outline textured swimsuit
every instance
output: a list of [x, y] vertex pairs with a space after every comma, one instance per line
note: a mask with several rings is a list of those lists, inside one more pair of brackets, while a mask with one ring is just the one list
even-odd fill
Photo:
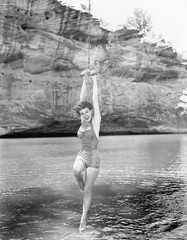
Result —
[[99, 152], [97, 148], [98, 144], [98, 140], [95, 133], [92, 125], [91, 124], [91, 128], [85, 131], [84, 132], [79, 130], [77, 134], [80, 139], [81, 139], [82, 143], [82, 148], [79, 152], [78, 155], [85, 166], [86, 168], [88, 167], [99, 168], [100, 163], [100, 159]]

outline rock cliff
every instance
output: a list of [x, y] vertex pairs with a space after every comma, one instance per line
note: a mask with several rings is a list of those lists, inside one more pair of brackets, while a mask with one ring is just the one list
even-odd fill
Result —
[[[95, 65], [99, 72], [98, 80], [102, 118], [101, 133], [105, 134], [118, 133], [152, 133], [179, 132], [186, 131], [186, 116], [180, 117], [175, 108], [183, 89], [187, 87], [187, 71], [182, 61], [172, 47], [163, 40], [159, 41], [150, 41], [143, 39], [140, 33], [136, 30], [124, 28], [114, 32], [101, 28], [97, 19], [91, 18], [88, 13], [77, 10], [61, 4], [55, 0], [33, 0], [17, 1], [2, 0], [0, 11], [0, 132], [0, 136], [54, 136], [75, 135], [80, 121], [73, 110], [78, 100], [82, 82], [80, 72], [88, 66], [88, 50], [90, 53], [91, 65]], [[91, 27], [89, 35], [89, 23]], [[90, 40], [90, 50], [88, 44]]]

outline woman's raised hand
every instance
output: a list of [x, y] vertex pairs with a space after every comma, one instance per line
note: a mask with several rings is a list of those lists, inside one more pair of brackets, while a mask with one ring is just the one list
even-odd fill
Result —
[[91, 76], [99, 74], [93, 69], [87, 69], [83, 71], [80, 75], [81, 76]]
[[90, 73], [91, 76], [99, 74], [93, 69], [92, 70], [91, 68]]
[[87, 69], [83, 71], [80, 75], [81, 76], [89, 76], [90, 74], [90, 69]]

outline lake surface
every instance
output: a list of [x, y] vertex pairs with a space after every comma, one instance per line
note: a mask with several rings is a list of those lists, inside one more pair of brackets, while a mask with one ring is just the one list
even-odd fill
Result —
[[88, 216], [87, 230], [79, 234], [78, 230], [82, 207], [82, 197], [72, 172], [73, 163], [80, 146], [79, 138], [50, 138], [16, 139], [0, 139], [0, 230], [0, 240], [39, 240], [92, 239], [105, 239], [109, 240], [118, 239], [142, 240], [175, 239], [187, 239], [187, 135], [139, 135], [137, 136], [109, 136], [100, 138], [101, 165], [100, 172], [94, 187], [92, 204]]

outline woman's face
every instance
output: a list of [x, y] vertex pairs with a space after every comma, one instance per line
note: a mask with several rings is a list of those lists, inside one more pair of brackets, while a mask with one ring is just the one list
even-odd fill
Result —
[[83, 122], [87, 122], [91, 121], [92, 117], [92, 110], [88, 109], [89, 108], [85, 108], [81, 110], [80, 111], [80, 115], [82, 123]]

